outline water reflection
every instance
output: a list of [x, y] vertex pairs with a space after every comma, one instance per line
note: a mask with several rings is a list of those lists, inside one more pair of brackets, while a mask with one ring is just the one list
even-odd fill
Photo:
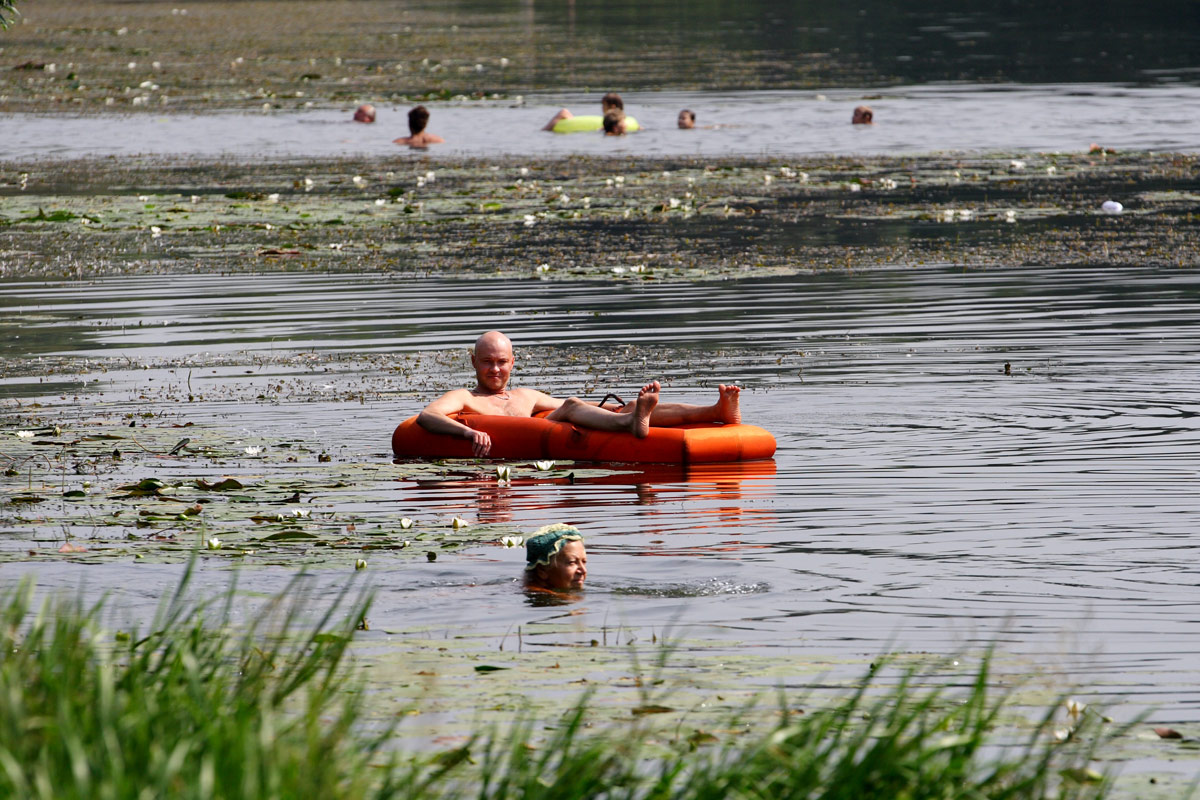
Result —
[[[594, 475], [606, 466], [581, 462], [574, 466], [563, 466], [545, 474], [500, 481], [486, 471], [464, 471], [445, 479], [401, 479], [401, 485], [418, 487], [428, 509], [440, 517], [453, 515], [468, 508], [478, 524], [508, 523], [544, 514], [557, 522], [585, 523], [597, 508], [612, 505], [656, 506], [686, 503], [685, 521], [689, 531], [744, 523], [751, 520], [770, 524], [774, 514], [766, 507], [774, 493], [775, 460], [760, 461], [694, 465], [687, 467], [667, 465], [610, 465], [617, 472]], [[653, 508], [647, 510], [647, 530], [657, 530]], [[605, 488], [598, 502], [588, 487]], [[677, 524], [678, 514], [671, 512], [671, 524]], [[557, 486], [568, 491], [547, 490]], [[411, 489], [400, 490], [407, 496]]]

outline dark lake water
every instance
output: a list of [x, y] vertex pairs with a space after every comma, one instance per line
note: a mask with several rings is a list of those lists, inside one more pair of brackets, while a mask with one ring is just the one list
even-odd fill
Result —
[[[348, 503], [373, 520], [462, 516], [528, 530], [556, 520], [578, 523], [588, 536], [592, 572], [579, 623], [680, 628], [719, 641], [748, 642], [778, 653], [828, 652], [866, 658], [891, 646], [936, 651], [991, 642], [1060, 668], [1099, 695], [1131, 698], [1121, 715], [1155, 703], [1162, 719], [1194, 719], [1197, 618], [1200, 439], [1200, 275], [1149, 269], [1068, 270], [1012, 269], [986, 271], [939, 269], [823, 275], [692, 285], [598, 283], [418, 281], [365, 276], [146, 277], [66, 284], [0, 284], [6, 332], [0, 354], [9, 365], [30, 357], [183, 363], [189, 357], [240, 364], [204, 378], [205, 384], [247, 388], [284, 377], [312, 384], [305, 403], [207, 401], [187, 407], [188, 420], [260, 436], [305, 435], [353, 459], [389, 468], [388, 439], [393, 425], [418, 410], [434, 389], [380, 379], [389, 355], [462, 349], [483, 329], [505, 329], [526, 359], [519, 380], [560, 394], [577, 393], [595, 377], [569, 362], [568, 353], [613, 354], [596, 390], [628, 391], [645, 378], [663, 379], [668, 396], [702, 402], [719, 380], [744, 382], [744, 417], [775, 432], [780, 447], [773, 465], [632, 476], [608, 482], [496, 484], [493, 480], [424, 485], [406, 482]], [[562, 610], [530, 608], [514, 585], [522, 554], [490, 545], [447, 561], [389, 566], [385, 555], [372, 556], [372, 575], [381, 592], [372, 618], [378, 630], [422, 624], [496, 631], [558, 618]], [[175, 380], [162, 369], [123, 371], [58, 378], [52, 395], [33, 377], [0, 377], [0, 393], [9, 398], [37, 398], [66, 417], [143, 408], [148, 379]], [[0, 577], [35, 572], [44, 586], [112, 588], [140, 608], [152, 607], [179, 567], [6, 564]], [[380, 355], [327, 379], [270, 359], [280, 353], [311, 350], [328, 355]], [[322, 382], [377, 383], [383, 395], [363, 404], [321, 399]], [[281, 588], [291, 569], [257, 569], [255, 589]], [[443, 382], [466, 384], [465, 359]]]

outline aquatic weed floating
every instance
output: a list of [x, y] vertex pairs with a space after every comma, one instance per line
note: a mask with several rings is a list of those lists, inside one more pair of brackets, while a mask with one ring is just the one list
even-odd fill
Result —
[[[566, 422], [549, 420], [542, 417], [515, 417], [467, 413], [450, 416], [469, 427], [488, 433], [492, 441], [489, 457], [500, 460], [562, 460], [633, 463], [690, 464], [736, 462], [770, 459], [776, 451], [776, 442], [772, 434], [760, 427], [746, 424], [701, 423], [674, 427], [651, 427], [648, 436], [639, 439], [630, 433], [592, 430]], [[429, 432], [419, 426], [414, 415], [400, 424], [392, 435], [392, 448], [396, 457], [419, 458], [473, 458], [472, 441]]]

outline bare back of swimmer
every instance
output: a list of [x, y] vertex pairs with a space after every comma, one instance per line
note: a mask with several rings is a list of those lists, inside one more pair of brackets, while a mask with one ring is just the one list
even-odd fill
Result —
[[472, 440], [474, 456], [485, 457], [491, 449], [491, 436], [452, 419], [451, 415], [463, 412], [525, 417], [549, 410], [548, 419], [566, 421], [597, 430], [630, 432], [640, 438], [647, 436], [651, 425], [666, 426], [702, 422], [740, 423], [739, 399], [740, 387], [733, 385], [720, 385], [718, 401], [710, 406], [659, 402], [660, 385], [653, 380], [641, 388], [637, 399], [614, 411], [591, 404], [576, 397], [560, 399], [536, 390], [523, 388], [508, 389], [508, 381], [515, 363], [511, 341], [499, 331], [491, 331], [479, 337], [472, 351], [471, 360], [477, 379], [476, 388], [452, 390], [431, 403], [418, 416], [418, 424], [428, 431]]

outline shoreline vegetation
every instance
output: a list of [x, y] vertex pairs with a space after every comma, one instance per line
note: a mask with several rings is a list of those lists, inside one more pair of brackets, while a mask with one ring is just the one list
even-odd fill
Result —
[[[1154, 266], [1193, 268], [1200, 265], [1200, 172], [1197, 155], [1105, 152], [1070, 154], [933, 154], [921, 156], [772, 159], [603, 158], [417, 160], [403, 158], [255, 162], [101, 159], [0, 164], [0, 228], [7, 243], [0, 255], [0, 279], [80, 280], [126, 274], [250, 273], [263, 271], [348, 272], [463, 278], [603, 279], [629, 281], [700, 281], [821, 271], [956, 265], [971, 268], [1040, 265], [1069, 267]], [[1124, 212], [1106, 213], [1102, 204], [1116, 198]], [[621, 247], [596, 246], [615, 237]]]
[[[479, 729], [463, 742], [409, 752], [394, 743], [404, 716], [420, 712], [420, 700], [402, 713], [379, 714], [379, 686], [369, 688], [349, 652], [371, 602], [345, 587], [333, 602], [315, 598], [299, 576], [283, 594], [263, 600], [248, 629], [235, 624], [236, 589], [200, 606], [189, 600], [190, 567], [147, 631], [105, 630], [109, 607], [59, 599], [34, 608], [32, 583], [7, 591], [0, 604], [0, 646], [0, 794], [36, 798], [139, 796], [147, 788], [170, 797], [495, 798], [911, 797], [1074, 798], [1107, 796], [1110, 782], [1088, 764], [1097, 750], [1118, 735], [1095, 711], [1054, 701], [1040, 717], [1031, 719], [1010, 707], [1011, 696], [991, 696], [990, 657], [981, 658], [974, 673], [879, 661], [840, 698], [795, 697], [781, 690], [771, 715], [746, 707], [727, 718], [681, 723], [658, 679], [669, 668], [670, 646], [660, 645], [657, 667], [638, 684], [639, 704], [622, 720], [595, 720], [596, 696], [579, 694], [548, 719], [517, 710], [501, 725]], [[482, 680], [503, 667], [475, 666]]]

